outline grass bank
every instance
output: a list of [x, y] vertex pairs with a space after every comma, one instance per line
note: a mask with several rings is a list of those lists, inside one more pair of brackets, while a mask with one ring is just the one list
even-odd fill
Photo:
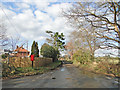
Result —
[[87, 71], [96, 73], [101, 74], [102, 74], [114, 77], [120, 77], [120, 72], [119, 74], [120, 70], [119, 68], [120, 66], [120, 65], [114, 63], [110, 63], [106, 61], [102, 61], [96, 62], [98, 61], [90, 62], [85, 63], [87, 64], [82, 64], [78, 62], [73, 60], [73, 64], [79, 68], [79, 69]]
[[29, 67], [21, 68], [22, 67], [15, 68], [11, 66], [8, 66], [6, 63], [6, 67], [3, 68], [2, 74], [2, 78], [4, 79], [8, 79], [17, 78], [25, 76], [30, 76], [35, 75], [42, 74], [51, 70], [53, 70], [59, 66], [61, 65], [61, 61], [56, 61], [58, 62], [55, 62], [43, 67], [33, 68], [35, 67], [31, 68], [33, 67]]

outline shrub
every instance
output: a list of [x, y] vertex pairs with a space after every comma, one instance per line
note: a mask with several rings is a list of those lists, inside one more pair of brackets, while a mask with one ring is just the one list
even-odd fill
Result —
[[76, 51], [73, 55], [73, 59], [76, 61], [80, 62], [82, 64], [86, 64], [89, 60], [90, 62], [91, 57], [89, 52], [85, 52], [81, 50]]
[[40, 54], [44, 56], [43, 57], [53, 58], [53, 61], [56, 61], [57, 59], [57, 55], [58, 51], [57, 51], [51, 46], [45, 43], [45, 44], [42, 45], [40, 53], [42, 53]]
[[6, 54], [2, 54], [1, 58], [2, 57], [4, 59], [6, 59], [8, 55]]

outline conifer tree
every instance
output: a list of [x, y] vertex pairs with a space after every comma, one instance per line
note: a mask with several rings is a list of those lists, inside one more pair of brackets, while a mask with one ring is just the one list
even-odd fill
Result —
[[34, 41], [33, 42], [31, 50], [31, 55], [35, 55], [35, 57], [39, 57], [39, 54], [38, 43]]
[[39, 57], [39, 53], [38, 44], [36, 41], [35, 47], [36, 45], [35, 49], [36, 47], [36, 57]]

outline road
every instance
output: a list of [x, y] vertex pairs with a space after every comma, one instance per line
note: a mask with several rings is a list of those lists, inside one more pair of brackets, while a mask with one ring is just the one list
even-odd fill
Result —
[[7, 80], [3, 80], [2, 87], [5, 88], [118, 88], [118, 85], [114, 83], [114, 79], [106, 76], [101, 75], [97, 75], [89, 72], [84, 72], [80, 70], [71, 64], [64, 64], [62, 67], [58, 68], [57, 69], [46, 73], [41, 75], [29, 76], [24, 77], [20, 78]]

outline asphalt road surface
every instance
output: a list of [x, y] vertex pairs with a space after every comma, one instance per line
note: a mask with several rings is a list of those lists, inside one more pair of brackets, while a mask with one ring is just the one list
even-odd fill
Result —
[[115, 84], [115, 79], [113, 78], [101, 75], [97, 75], [89, 72], [84, 72], [80, 70], [71, 64], [66, 64], [61, 67], [56, 69], [56, 70], [51, 71], [41, 75], [28, 76], [20, 78], [7, 80], [3, 80], [2, 83], [2, 88], [118, 88], [118, 84], [116, 82]]

